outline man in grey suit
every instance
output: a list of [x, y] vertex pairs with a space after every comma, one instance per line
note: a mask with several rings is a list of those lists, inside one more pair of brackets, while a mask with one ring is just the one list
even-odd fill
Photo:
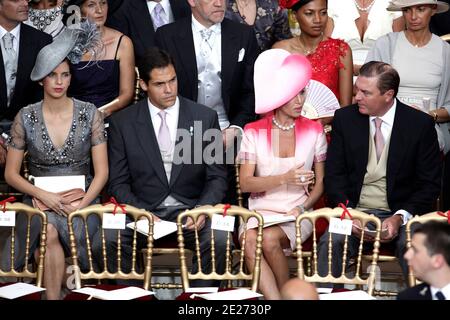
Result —
[[[150, 211], [163, 220], [176, 221], [177, 215], [183, 210], [203, 205], [221, 203], [226, 193], [226, 171], [223, 161], [222, 137], [216, 112], [208, 108], [181, 97], [177, 95], [177, 79], [172, 58], [165, 52], [156, 48], [150, 48], [144, 57], [140, 66], [141, 86], [147, 93], [147, 98], [111, 117], [109, 132], [109, 163], [110, 167], [109, 192], [117, 201]], [[202, 258], [203, 271], [211, 269], [210, 244], [210, 220], [198, 219], [197, 224], [200, 229], [200, 248], [205, 253]], [[217, 269], [219, 273], [224, 272], [226, 232], [215, 230], [215, 246]], [[187, 220], [185, 236], [186, 248], [194, 248], [195, 241], [192, 222]], [[132, 244], [132, 230], [122, 230], [122, 243]], [[117, 245], [112, 232], [109, 238], [109, 252], [114, 253]], [[202, 139], [206, 131], [215, 137], [211, 143]], [[215, 150], [210, 155], [207, 150]], [[96, 249], [101, 255], [101, 247]]]

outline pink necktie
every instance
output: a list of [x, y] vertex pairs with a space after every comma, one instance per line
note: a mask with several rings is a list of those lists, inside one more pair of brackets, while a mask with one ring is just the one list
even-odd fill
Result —
[[380, 158], [384, 148], [385, 143], [384, 140], [381, 130], [381, 125], [383, 121], [383, 120], [377, 117], [377, 118], [374, 119], [376, 129], [374, 138], [375, 142], [376, 153], [377, 157], [377, 161], [379, 161]]
[[167, 113], [165, 111], [161, 111], [157, 114], [160, 116], [161, 120], [161, 124], [159, 130], [158, 136], [158, 140], [159, 146], [161, 151], [167, 152], [170, 151], [171, 146], [171, 142], [169, 129], [167, 124], [166, 121], [166, 117]]

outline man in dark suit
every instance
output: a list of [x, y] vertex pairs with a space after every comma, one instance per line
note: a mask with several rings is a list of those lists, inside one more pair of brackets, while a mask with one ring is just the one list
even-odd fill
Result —
[[154, 11], [158, 3], [163, 7], [162, 20], [165, 23], [170, 23], [179, 19], [190, 15], [190, 10], [189, 6], [185, 0], [155, 0], [151, 1], [143, 0], [128, 0], [123, 3], [117, 12], [108, 19], [107, 25], [120, 31], [130, 37], [133, 43], [137, 63], [147, 49], [155, 45], [154, 40], [156, 25], [155, 21], [156, 17]]
[[431, 221], [417, 227], [411, 239], [411, 246], [405, 254], [405, 258], [412, 269], [415, 276], [424, 282], [411, 288], [409, 288], [399, 293], [397, 300], [450, 300], [450, 224], [443, 222]]
[[[411, 216], [430, 212], [440, 192], [441, 166], [438, 142], [433, 120], [430, 116], [403, 104], [396, 99], [400, 79], [396, 70], [386, 63], [373, 61], [364, 65], [356, 82], [357, 93], [355, 97], [357, 104], [337, 110], [334, 117], [332, 134], [327, 156], [325, 175], [325, 191], [331, 206], [336, 206], [340, 203], [361, 211], [372, 213], [382, 219], [382, 242], [393, 242], [403, 271], [406, 278], [408, 269], [403, 257], [405, 246], [405, 225]], [[336, 277], [341, 273], [344, 236], [336, 233], [333, 237], [333, 250], [332, 272]], [[319, 241], [319, 272], [322, 276], [328, 273], [328, 240], [329, 236], [328, 231]], [[349, 253], [352, 257], [357, 254], [360, 233], [354, 226], [353, 235], [349, 236]]]
[[224, 18], [226, 9], [226, 0], [209, 1], [205, 0], [188, 0], [193, 15], [182, 19], [158, 29], [155, 40], [157, 45], [171, 54], [175, 60], [175, 66], [179, 80], [179, 91], [180, 95], [209, 107], [217, 112], [227, 151], [228, 187], [226, 202], [236, 204], [234, 160], [239, 143], [236, 139], [245, 124], [255, 120], [254, 105], [253, 68], [259, 50], [253, 28]]
[[[0, 57], [0, 122], [8, 122], [13, 120], [18, 111], [23, 107], [29, 104], [39, 101], [42, 97], [42, 89], [37, 83], [30, 80], [30, 75], [35, 63], [36, 57], [41, 48], [50, 43], [52, 40], [51, 36], [21, 22], [28, 20], [28, 1], [24, 0], [19, 1], [7, 0], [0, 0], [0, 40], [1, 44]], [[4, 156], [6, 152], [3, 146], [3, 140], [0, 136], [0, 163], [4, 163]], [[1, 125], [0, 132], [9, 131], [9, 125]], [[11, 39], [12, 50], [8, 50], [7, 38]], [[6, 51], [12, 52], [12, 58]]]
[[[157, 45], [171, 54], [175, 60], [175, 65], [180, 84], [179, 91], [181, 95], [211, 108], [218, 112], [221, 129], [225, 129], [232, 125], [242, 127], [247, 123], [255, 120], [254, 107], [253, 66], [258, 53], [258, 48], [255, 35], [252, 28], [224, 18], [226, 7], [226, 1], [187, 0], [191, 7], [192, 16], [182, 19], [158, 29], [156, 36]], [[204, 40], [200, 34], [210, 32], [209, 40]]]
[[[165, 220], [176, 221], [178, 214], [183, 210], [203, 205], [221, 203], [226, 191], [226, 171], [223, 162], [222, 139], [216, 112], [177, 95], [177, 78], [171, 57], [165, 52], [157, 48], [151, 48], [144, 57], [140, 66], [141, 86], [147, 93], [148, 98], [118, 113], [111, 118], [109, 129], [109, 161], [110, 165], [109, 194], [115, 197], [118, 201], [151, 211], [158, 217]], [[210, 221], [205, 222], [204, 216], [197, 221], [198, 227], [204, 225], [200, 232], [200, 248], [205, 253], [202, 258], [202, 266], [207, 269], [211, 267], [210, 254]], [[215, 243], [217, 271], [224, 272], [226, 232], [215, 230]], [[192, 221], [186, 223], [185, 237], [188, 248], [194, 248], [195, 241]], [[124, 229], [122, 242], [131, 244], [132, 231]], [[211, 143], [202, 140], [205, 132], [215, 137]], [[116, 242], [112, 240], [109, 246], [110, 250], [115, 251]], [[217, 151], [210, 154], [206, 149]], [[96, 249], [101, 253], [101, 246]], [[205, 159], [209, 155], [213, 156], [209, 159]]]

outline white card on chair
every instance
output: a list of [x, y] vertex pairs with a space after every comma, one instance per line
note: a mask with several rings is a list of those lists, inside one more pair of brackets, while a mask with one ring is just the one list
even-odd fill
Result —
[[198, 297], [208, 300], [244, 300], [254, 298], [262, 297], [263, 295], [248, 289], [243, 288], [239, 288], [239, 289], [224, 291], [215, 293], [201, 294], [195, 295]]
[[[168, 221], [162, 220], [158, 220], [160, 221], [154, 221], [154, 226], [153, 230], [154, 232], [153, 239], [156, 240], [167, 235], [177, 231], [177, 227], [176, 223]], [[149, 227], [148, 220], [144, 219], [143, 220], [139, 220], [136, 224], [136, 228], [138, 232], [143, 234], [148, 237]], [[134, 222], [132, 222], [127, 224], [127, 228], [134, 229]]]
[[225, 216], [218, 214], [214, 214], [212, 217], [211, 225], [211, 229], [218, 230], [233, 232], [234, 231], [235, 223], [235, 217], [233, 216]]
[[376, 298], [375, 298], [364, 291], [360, 290], [352, 290], [354, 291], [339, 292], [319, 295], [319, 300], [376, 300]]
[[126, 215], [122, 213], [118, 213], [114, 214], [110, 213], [103, 213], [103, 221], [102, 225], [103, 229], [118, 229], [122, 230], [125, 229], [126, 225]]
[[45, 288], [41, 288], [31, 284], [19, 282], [20, 283], [16, 283], [2, 287], [0, 289], [0, 297], [8, 299], [14, 299], [31, 294], [38, 292], [45, 291]]
[[0, 226], [13, 227], [15, 226], [15, 220], [16, 212], [14, 211], [8, 211], [2, 212], [4, 211], [0, 210]]
[[34, 185], [46, 191], [56, 193], [73, 189], [81, 188], [85, 192], [85, 175], [74, 175], [72, 176], [50, 176], [34, 177]]
[[84, 294], [94, 298], [105, 300], [130, 300], [139, 298], [145, 296], [154, 295], [154, 292], [146, 290], [136, 287], [129, 287], [108, 291], [100, 289], [87, 287], [76, 290], [73, 290], [73, 292]]
[[329, 228], [329, 232], [332, 233], [347, 235], [351, 235], [352, 231], [352, 220], [346, 219], [332, 218], [330, 219]]

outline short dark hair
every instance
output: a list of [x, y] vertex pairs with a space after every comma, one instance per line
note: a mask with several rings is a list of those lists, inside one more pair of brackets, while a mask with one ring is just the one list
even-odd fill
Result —
[[420, 233], [425, 235], [425, 239], [424, 244], [427, 249], [429, 255], [440, 254], [444, 256], [446, 262], [450, 267], [450, 224], [446, 222], [432, 221], [419, 225], [414, 231], [414, 234]]
[[397, 71], [390, 65], [386, 63], [378, 61], [371, 61], [364, 64], [360, 69], [359, 75], [365, 77], [378, 77], [377, 86], [382, 95], [389, 90], [394, 90], [394, 98], [397, 95], [400, 81], [400, 77]]
[[[302, 7], [307, 4], [315, 0], [300, 0], [298, 1], [294, 4], [291, 6], [291, 8], [293, 11], [297, 11]], [[327, 5], [328, 3], [328, 1], [326, 0]]]
[[143, 81], [147, 83], [150, 79], [150, 74], [153, 69], [160, 68], [168, 67], [170, 65], [174, 66], [174, 62], [172, 57], [165, 51], [157, 47], [152, 47], [147, 49], [143, 57], [139, 60], [138, 66], [140, 77]]

